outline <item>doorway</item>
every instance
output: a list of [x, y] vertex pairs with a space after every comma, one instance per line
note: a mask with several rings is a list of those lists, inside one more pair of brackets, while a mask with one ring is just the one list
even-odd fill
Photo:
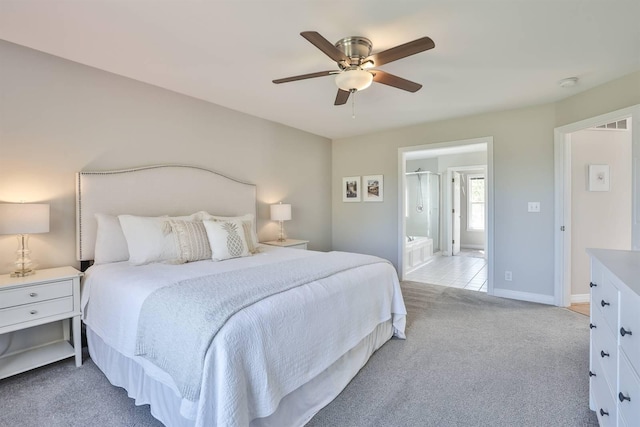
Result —
[[[555, 197], [556, 201], [555, 266], [555, 301], [558, 306], [569, 306], [572, 302], [587, 302], [589, 298], [588, 281], [581, 277], [588, 273], [588, 265], [583, 258], [584, 249], [577, 246], [602, 247], [640, 250], [640, 218], [638, 206], [639, 201], [640, 177], [637, 172], [637, 165], [632, 163], [631, 158], [636, 158], [640, 152], [640, 105], [638, 105], [555, 129]], [[585, 130], [593, 134], [602, 131], [613, 130], [618, 124], [629, 129], [619, 129], [630, 134], [630, 152], [619, 154], [619, 159], [601, 156], [587, 161], [580, 159], [576, 160], [576, 151], [572, 145], [583, 139]], [[598, 208], [589, 210], [589, 214], [600, 212], [610, 206], [619, 206], [605, 213], [604, 222], [602, 219], [587, 232], [581, 231], [586, 227], [582, 213], [587, 211], [586, 205], [576, 205], [576, 200], [581, 201], [593, 199]], [[609, 187], [604, 189], [589, 186], [590, 172], [606, 166], [606, 176]], [[622, 203], [607, 200], [626, 185], [627, 189]], [[591, 240], [587, 242], [582, 242], [585, 233]], [[627, 228], [620, 233], [617, 229], [619, 225]], [[613, 146], [604, 149], [613, 152]], [[605, 231], [604, 236], [599, 233], [599, 229]]]
[[[400, 274], [402, 280], [412, 280], [417, 277], [428, 283], [441, 284], [447, 282], [456, 287], [492, 292], [493, 263], [491, 257], [493, 211], [492, 206], [492, 137], [399, 148], [399, 194], [403, 196], [399, 202], [399, 236], [398, 243]], [[468, 222], [469, 213], [473, 214], [472, 224], [482, 223], [483, 242], [467, 248], [462, 238], [452, 239], [453, 235], [461, 235], [469, 231]], [[468, 204], [469, 183], [471, 179], [475, 189], [482, 188], [482, 197]], [[457, 191], [462, 195], [457, 198], [453, 196], [455, 186], [451, 181], [453, 174], [458, 178]], [[458, 220], [450, 214], [453, 210], [458, 213]], [[479, 264], [470, 269], [466, 264]], [[437, 276], [441, 279], [443, 283], [436, 283]], [[457, 223], [460, 227], [452, 228]]]

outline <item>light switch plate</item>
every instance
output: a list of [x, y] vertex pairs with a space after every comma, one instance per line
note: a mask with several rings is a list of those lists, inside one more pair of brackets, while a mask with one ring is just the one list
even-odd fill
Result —
[[540, 202], [528, 202], [528, 212], [540, 212]]

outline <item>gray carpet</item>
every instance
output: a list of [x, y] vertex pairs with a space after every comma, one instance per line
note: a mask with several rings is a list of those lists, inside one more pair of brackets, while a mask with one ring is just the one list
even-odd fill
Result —
[[[595, 414], [588, 409], [588, 318], [565, 309], [490, 297], [481, 293], [404, 281], [403, 290], [408, 311], [407, 340], [391, 340], [373, 355], [370, 361], [339, 396], [311, 420], [307, 427], [332, 426], [579, 426], [598, 426]], [[124, 390], [111, 386], [90, 359], [78, 370], [70, 359], [0, 381], [0, 426], [129, 426], [144, 427], [162, 425], [150, 415], [148, 405], [136, 407]]]

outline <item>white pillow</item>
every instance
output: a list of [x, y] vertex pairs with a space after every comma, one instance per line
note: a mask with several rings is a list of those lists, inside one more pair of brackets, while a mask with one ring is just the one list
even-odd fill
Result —
[[118, 217], [111, 215], [96, 213], [95, 216], [97, 223], [97, 230], [94, 257], [94, 264], [103, 264], [115, 262], [125, 261], [129, 259], [129, 253], [126, 239], [123, 233]]
[[190, 220], [197, 216], [196, 214], [190, 216], [174, 217], [145, 217], [130, 215], [119, 215], [118, 217], [126, 240], [129, 253], [129, 262], [133, 265], [141, 265], [156, 262], [178, 262], [179, 253], [175, 238], [171, 229], [169, 222], [170, 219], [179, 220]]
[[248, 248], [243, 225], [243, 220], [235, 220], [221, 221], [207, 220], [203, 221], [207, 234], [211, 248], [212, 254], [213, 261], [219, 261], [232, 258], [243, 257], [251, 255]]
[[208, 259], [212, 259], [212, 253], [205, 227], [202, 221], [191, 221], [171, 219], [169, 221], [174, 235], [179, 254], [178, 259], [180, 263], [191, 262]]
[[228, 217], [211, 215], [205, 212], [199, 212], [202, 216], [202, 220], [224, 221], [235, 220], [239, 220], [243, 221], [243, 228], [248, 248], [251, 254], [254, 254], [258, 252], [259, 245], [256, 231], [255, 218], [253, 214], [248, 214], [240, 216]]

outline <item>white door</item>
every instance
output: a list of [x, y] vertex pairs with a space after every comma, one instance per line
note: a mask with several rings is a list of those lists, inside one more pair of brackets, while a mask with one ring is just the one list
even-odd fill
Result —
[[460, 187], [461, 177], [460, 173], [454, 171], [452, 174], [452, 188], [453, 192], [452, 197], [452, 245], [452, 255], [457, 255], [460, 251], [460, 220], [461, 216], [460, 209], [460, 200], [461, 196], [460, 193], [461, 189]]

